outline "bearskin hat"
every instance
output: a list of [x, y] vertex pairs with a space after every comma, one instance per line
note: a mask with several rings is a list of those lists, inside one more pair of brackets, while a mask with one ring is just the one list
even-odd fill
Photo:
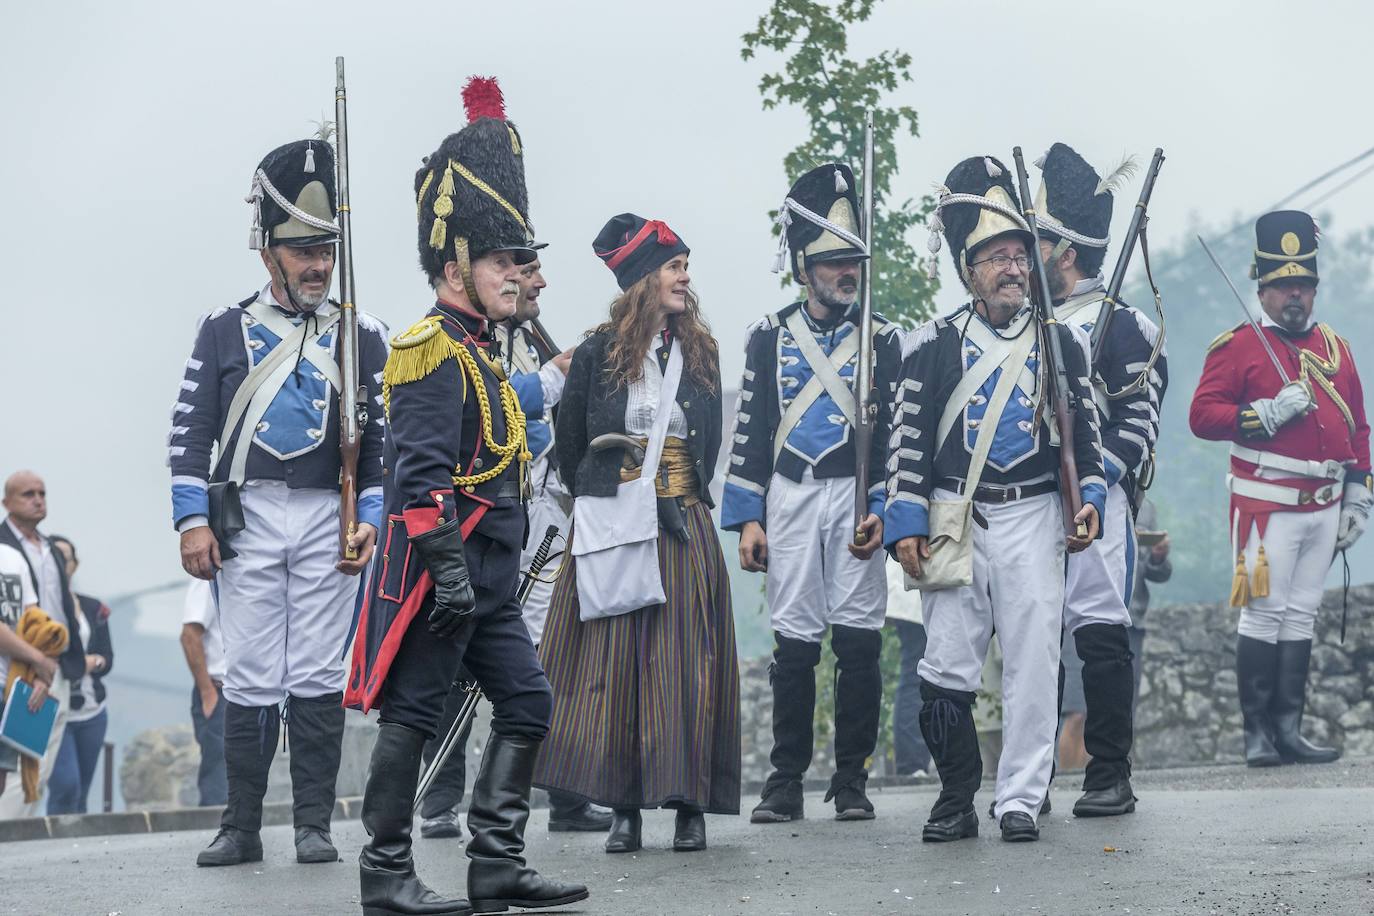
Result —
[[443, 140], [415, 176], [418, 223], [418, 252], [421, 266], [431, 279], [441, 276], [446, 262], [457, 260], [470, 285], [470, 262], [495, 250], [511, 250], [519, 263], [527, 263], [535, 257], [528, 213], [522, 143], [515, 125], [506, 119], [502, 94], [495, 78], [472, 77], [461, 92], [469, 124]]
[[1100, 269], [1107, 246], [1114, 201], [1113, 193], [1137, 168], [1135, 157], [1126, 157], [1114, 171], [1104, 178], [1080, 155], [1068, 145], [1056, 142], [1037, 163], [1043, 172], [1035, 203], [1040, 238], [1077, 248], [1078, 254], [1077, 265], [1085, 275], [1094, 276]]

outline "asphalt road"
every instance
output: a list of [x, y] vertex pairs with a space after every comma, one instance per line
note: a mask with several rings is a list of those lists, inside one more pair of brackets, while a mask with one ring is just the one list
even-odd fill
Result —
[[[1251, 772], [1237, 766], [1137, 773], [1138, 812], [1122, 819], [1076, 820], [1070, 814], [1077, 781], [1062, 779], [1038, 844], [1003, 844], [989, 819], [980, 839], [942, 846], [921, 845], [918, 834], [936, 790], [929, 786], [873, 791], [877, 820], [836, 823], [819, 795], [807, 796], [809, 820], [793, 825], [753, 826], [744, 817], [708, 817], [709, 850], [699, 854], [671, 853], [671, 812], [646, 814], [644, 851], [634, 856], [606, 856], [599, 835], [548, 834], [543, 810], [531, 820], [529, 860], [545, 872], [588, 883], [593, 897], [574, 912], [584, 914], [746, 914], [750, 916], [801, 914], [1155, 914], [1217, 916], [1374, 913], [1374, 760], [1324, 766]], [[358, 822], [337, 823], [335, 837], [346, 860], [336, 865], [295, 865], [289, 827], [264, 830], [265, 863], [224, 869], [196, 869], [193, 857], [210, 836], [183, 833], [10, 843], [0, 847], [0, 913], [108, 916], [152, 914], [357, 914], [355, 855], [365, 836]], [[463, 892], [465, 862], [459, 841], [419, 841], [415, 852], [421, 875], [439, 891]], [[992, 792], [986, 782], [977, 802], [984, 810]]]

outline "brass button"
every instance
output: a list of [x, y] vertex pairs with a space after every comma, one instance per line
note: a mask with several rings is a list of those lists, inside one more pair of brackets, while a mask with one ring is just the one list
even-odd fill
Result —
[[698, 432], [694, 429], [693, 429], [689, 431], [689, 435], [692, 436], [696, 436]]
[[441, 505], [443, 502], [443, 494], [436, 494], [434, 498], [436, 503]]
[[682, 402], [681, 407], [685, 410], [690, 408], [690, 400], [686, 400]]
[[484, 461], [479, 457], [475, 457], [473, 465], [475, 469], [481, 469], [484, 465]]
[[471, 494], [475, 492], [475, 488], [471, 485], [467, 485], [462, 488], [465, 493]]

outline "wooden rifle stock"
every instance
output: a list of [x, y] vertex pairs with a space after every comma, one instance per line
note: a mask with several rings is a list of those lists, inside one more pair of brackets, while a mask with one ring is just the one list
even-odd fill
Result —
[[1086, 537], [1089, 532], [1086, 524], [1076, 523], [1075, 519], [1082, 506], [1079, 478], [1075, 453], [1075, 410], [1057, 322], [1054, 316], [1052, 296], [1040, 248], [1038, 226], [1022, 152], [1019, 146], [1012, 149], [1024, 215], [1032, 237], [1029, 255], [1035, 280], [1030, 291], [1038, 322], [1042, 331], [1041, 354], [1049, 357], [1048, 392], [1060, 440], [1059, 456], [1060, 464], [1059, 488], [1064, 514], [1065, 534]]
[[357, 471], [362, 437], [367, 421], [367, 390], [359, 384], [357, 311], [354, 300], [353, 261], [351, 250], [351, 212], [349, 203], [348, 156], [344, 57], [336, 57], [336, 152], [338, 216], [340, 231], [338, 266], [340, 281], [340, 328], [337, 343], [337, 359], [340, 367], [341, 387], [339, 394], [341, 475], [340, 512], [340, 553], [345, 560], [358, 560], [359, 552], [348, 543], [358, 528]]

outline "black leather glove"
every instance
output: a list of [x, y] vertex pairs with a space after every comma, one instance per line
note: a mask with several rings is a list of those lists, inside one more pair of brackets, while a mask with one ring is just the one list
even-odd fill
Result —
[[466, 565], [464, 544], [459, 519], [454, 519], [432, 530], [410, 538], [411, 543], [420, 555], [434, 581], [435, 606], [429, 616], [430, 631], [439, 638], [452, 638], [472, 619], [476, 602]]

